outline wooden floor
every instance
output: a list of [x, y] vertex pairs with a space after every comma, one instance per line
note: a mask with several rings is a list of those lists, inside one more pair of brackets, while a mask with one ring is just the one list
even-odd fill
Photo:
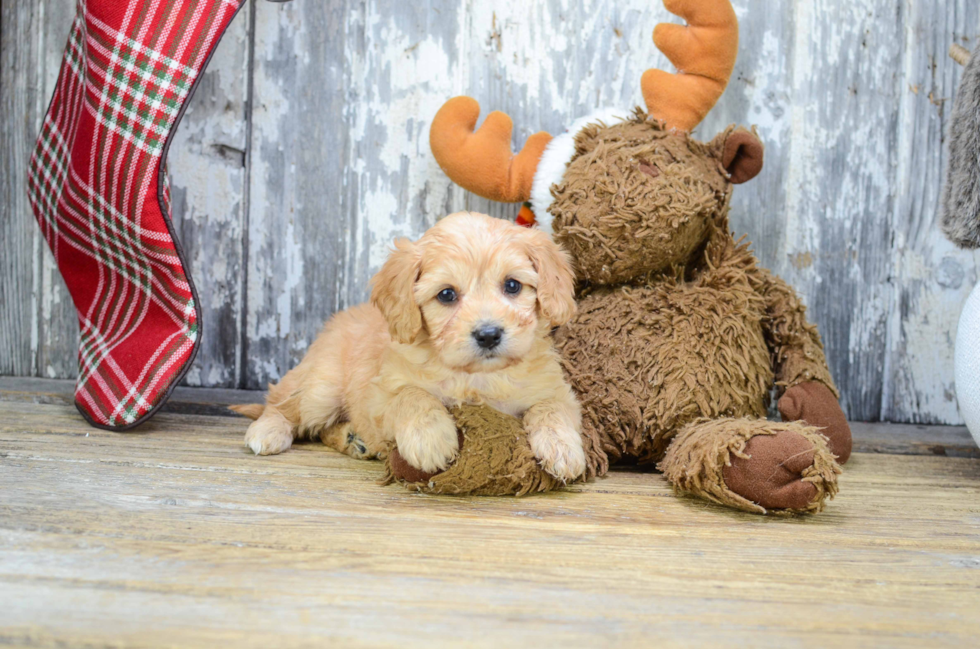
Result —
[[[980, 631], [980, 458], [857, 452], [843, 475], [841, 493], [822, 515], [781, 520], [744, 514], [672, 494], [660, 475], [627, 471], [559, 493], [523, 498], [460, 498], [420, 496], [396, 486], [379, 487], [380, 465], [346, 458], [316, 444], [302, 445], [278, 457], [254, 458], [241, 443], [246, 420], [209, 414], [162, 413], [136, 433], [109, 433], [89, 428], [61, 398], [8, 390], [0, 396], [0, 645], [53, 646], [325, 646], [327, 640], [357, 646], [718, 646], [976, 646]], [[861, 439], [888, 438], [887, 426], [864, 427]]]

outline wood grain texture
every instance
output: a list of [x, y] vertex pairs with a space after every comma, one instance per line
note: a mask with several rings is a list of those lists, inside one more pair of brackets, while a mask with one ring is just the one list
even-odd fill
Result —
[[895, 233], [890, 215], [897, 199], [894, 169], [898, 159], [898, 101], [901, 89], [892, 71], [900, 67], [903, 41], [902, 7], [891, 0], [862, 0], [848, 3], [825, 1], [797, 4], [794, 87], [791, 104], [794, 113], [793, 152], [788, 184], [788, 209], [793, 215], [784, 254], [810, 256], [783, 276], [805, 293], [812, 317], [819, 323], [832, 373], [844, 390], [842, 397], [845, 410], [854, 419], [865, 420], [880, 417], [884, 378], [883, 359], [887, 344], [886, 320], [891, 297], [891, 244]]
[[[965, 426], [947, 426], [851, 422], [854, 452], [980, 458], [980, 450]], [[232, 404], [262, 403], [265, 395], [263, 391], [192, 387], [181, 386], [177, 388], [162, 409], [163, 412], [220, 416], [229, 416], [228, 406]], [[66, 380], [0, 376], [0, 402], [9, 401], [43, 404], [72, 405], [74, 398], [74, 382]]]
[[61, 61], [61, 55], [74, 14], [70, 3], [34, 0], [25, 2], [13, 0], [2, 4], [0, 23], [0, 163], [0, 330], [0, 374], [33, 375], [62, 378], [76, 376], [78, 327], [73, 304], [30, 210], [26, 192], [27, 167], [44, 114], [55, 87]]
[[177, 130], [168, 161], [170, 171], [173, 221], [200, 299], [199, 310], [203, 327], [198, 355], [185, 380], [186, 384], [234, 388], [243, 380], [241, 363], [245, 281], [244, 248], [246, 221], [246, 155], [248, 128], [247, 99], [251, 21], [249, 4], [240, 11], [220, 42]]
[[[203, 348], [189, 379], [195, 385], [262, 388], [294, 365], [330, 313], [366, 299], [369, 279], [395, 236], [418, 236], [441, 215], [464, 208], [512, 218], [516, 206], [492, 204], [452, 186], [428, 151], [428, 121], [446, 98], [463, 92], [478, 98], [485, 114], [502, 109], [515, 119], [514, 147], [538, 129], [556, 133], [597, 107], [641, 104], [638, 79], [646, 67], [670, 65], [651, 43], [655, 23], [677, 20], [651, 0], [425, 0], [417, 3], [388, 0], [296, 1], [284, 4], [254, 2], [255, 16], [239, 15], [192, 104], [172, 152], [176, 212], [203, 299]], [[875, 0], [760, 3], [733, 0], [741, 25], [740, 53], [731, 85], [697, 134], [707, 140], [729, 123], [756, 125], [767, 147], [764, 173], [736, 191], [732, 215], [733, 230], [749, 237], [762, 262], [799, 289], [821, 329], [849, 418], [959, 425], [952, 371], [953, 338], [960, 306], [978, 277], [980, 254], [955, 250], [934, 225], [944, 166], [943, 133], [961, 70], [944, 54], [953, 41], [972, 49], [980, 32], [980, 7], [972, 0]], [[4, 302], [0, 307], [0, 372], [65, 378], [75, 371], [72, 309], [28, 217], [4, 220]], [[3, 42], [5, 79], [11, 78], [10, 110], [0, 116], [0, 137], [28, 150], [40, 109], [30, 59], [43, 58], [46, 78], [61, 49], [70, 3], [4, 3], [4, 33], [60, 33], [58, 38], [31, 36], [34, 54]], [[3, 210], [25, 214], [21, 162], [5, 147], [4, 189]]]
[[247, 370], [242, 387], [264, 388], [268, 381], [277, 379], [298, 361], [328, 315], [343, 307], [342, 287], [352, 224], [347, 209], [345, 181], [349, 127], [344, 116], [348, 106], [347, 85], [349, 74], [344, 63], [346, 20], [343, 1], [324, 2], [256, 3], [253, 70], [254, 100], [251, 115], [249, 210], [247, 237], [247, 318], [243, 342]]
[[[265, 395], [263, 391], [178, 386], [162, 409], [163, 412], [220, 416], [231, 416], [228, 406], [234, 404], [244, 404], [263, 403]], [[73, 405], [74, 401], [74, 382], [66, 380], [0, 376], [0, 401], [11, 401], [42, 404]], [[947, 433], [941, 438], [934, 435], [920, 435], [919, 443], [944, 444], [944, 448], [959, 447], [965, 441], [973, 442], [965, 427], [930, 427]]]
[[[943, 142], [961, 67], [947, 55], [950, 42], [976, 43], [976, 27], [980, 22], [980, 3], [970, 0], [944, 0], [928, 8], [917, 2], [905, 5], [905, 49], [900, 70], [905, 87], [900, 87], [898, 145], [894, 211], [891, 218], [894, 235], [890, 259], [894, 289], [887, 315], [888, 329], [884, 376], [881, 418], [930, 423], [958, 420], [953, 379], [953, 344], [942, 339], [948, 334], [953, 339], [963, 303], [977, 282], [980, 254], [958, 250], [943, 236], [936, 224], [947, 158]], [[927, 151], [937, 151], [942, 155], [921, 155]]]
[[[38, 252], [34, 266], [37, 279], [34, 284], [38, 303], [38, 326], [36, 355], [37, 375], [52, 378], [77, 377], [78, 338], [78, 320], [72, 299], [44, 239], [38, 233], [36, 240]], [[75, 17], [74, 3], [55, 0], [45, 0], [37, 4], [43, 8], [44, 18], [41, 28], [44, 47], [39, 68], [43, 75], [43, 95], [37, 115], [38, 130], [56, 84], [64, 47], [70, 27]], [[33, 215], [28, 211], [19, 217], [21, 224], [37, 229]], [[26, 166], [28, 161], [25, 157], [23, 178], [26, 183]], [[21, 185], [21, 193], [26, 192], [25, 185]]]
[[36, 2], [26, 0], [22, 2], [3, 2], [0, 10], [0, 115], [18, 115], [22, 119], [15, 121], [5, 119], [0, 130], [0, 157], [2, 170], [0, 180], [0, 240], [4, 246], [0, 270], [0, 374], [36, 375], [36, 299], [33, 288], [38, 232], [22, 222], [30, 218], [30, 209], [24, 189], [27, 164], [37, 127], [41, 90], [37, 72], [37, 59], [43, 46], [39, 41], [40, 24], [43, 20]]
[[676, 496], [658, 474], [618, 471], [606, 479], [560, 492], [521, 499], [428, 497], [377, 484], [381, 465], [353, 460], [315, 444], [301, 444], [281, 456], [252, 458], [241, 442], [246, 419], [162, 413], [138, 432], [119, 434], [89, 429], [68, 406], [0, 402], [0, 644], [36, 646], [321, 646], [329, 642], [361, 646], [648, 646], [653, 641], [666, 646], [970, 646], [980, 632], [980, 510], [980, 459], [854, 454], [842, 479], [841, 493], [822, 515], [807, 518], [767, 519]]

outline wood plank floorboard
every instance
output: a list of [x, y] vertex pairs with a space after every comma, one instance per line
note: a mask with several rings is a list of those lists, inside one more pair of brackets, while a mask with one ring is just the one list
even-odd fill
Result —
[[[980, 459], [857, 452], [845, 469], [840, 494], [820, 516], [769, 519], [674, 495], [661, 475], [647, 471], [614, 471], [609, 477], [557, 493], [521, 498], [431, 497], [379, 484], [380, 464], [349, 459], [318, 444], [301, 444], [281, 456], [254, 458], [241, 442], [247, 420], [233, 417], [163, 412], [135, 433], [110, 433], [88, 427], [70, 405], [0, 400], [0, 644], [37, 647], [182, 646], [302, 647], [336, 643], [351, 646], [719, 646], [974, 646], [980, 634]], [[887, 440], [887, 424], [874, 433]]]

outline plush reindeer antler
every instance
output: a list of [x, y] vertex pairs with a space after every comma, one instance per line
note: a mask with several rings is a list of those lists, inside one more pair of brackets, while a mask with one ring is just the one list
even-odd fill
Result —
[[663, 0], [668, 11], [685, 19], [687, 26], [664, 23], [658, 24], [653, 33], [654, 43], [668, 58], [678, 70], [677, 75], [650, 68], [643, 74], [641, 82], [642, 92], [650, 115], [666, 122], [669, 127], [689, 131], [699, 124], [723, 93], [733, 69], [738, 49], [738, 22], [729, 0]]
[[460, 96], [448, 100], [437, 113], [430, 127], [430, 147], [437, 161], [446, 174], [458, 185], [478, 195], [500, 202], [516, 202], [529, 200], [535, 171], [545, 147], [553, 137], [543, 131], [532, 135], [518, 155], [512, 154], [511, 147], [512, 120], [504, 113], [495, 111], [488, 116], [482, 126], [474, 134], [474, 128], [480, 113], [479, 103], [470, 97]]

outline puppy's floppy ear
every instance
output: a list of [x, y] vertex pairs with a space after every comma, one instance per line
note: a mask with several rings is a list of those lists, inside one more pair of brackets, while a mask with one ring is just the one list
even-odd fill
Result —
[[390, 334], [395, 341], [408, 344], [414, 342], [422, 327], [422, 315], [414, 296], [414, 285], [420, 275], [422, 258], [419, 246], [405, 238], [395, 240], [393, 249], [384, 265], [372, 280], [371, 303], [380, 310], [388, 323]]
[[529, 257], [538, 275], [537, 299], [542, 315], [550, 320], [552, 326], [560, 326], [568, 322], [576, 312], [576, 306], [574, 295], [574, 275], [567, 254], [542, 230], [531, 228], [525, 230]]

